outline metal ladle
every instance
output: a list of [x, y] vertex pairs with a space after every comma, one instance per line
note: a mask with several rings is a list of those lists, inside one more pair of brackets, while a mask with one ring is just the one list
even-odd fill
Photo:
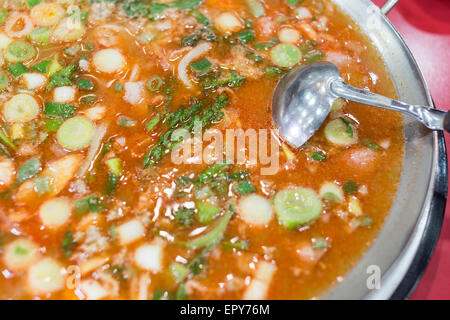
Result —
[[441, 130], [450, 131], [450, 118], [449, 113], [424, 106], [411, 105], [360, 89], [349, 85], [340, 77], [338, 69], [334, 64], [327, 62], [317, 62], [295, 68], [282, 78], [276, 87], [272, 101], [272, 118], [282, 137], [290, 144], [296, 147], [302, 147], [320, 127], [328, 115], [334, 102], [338, 98], [343, 98], [356, 102], [373, 106], [402, 112], [413, 117], [432, 130]]

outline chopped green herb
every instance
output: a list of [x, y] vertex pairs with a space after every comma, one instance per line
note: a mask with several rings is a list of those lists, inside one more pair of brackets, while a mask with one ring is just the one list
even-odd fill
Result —
[[249, 30], [245, 30], [238, 33], [236, 35], [241, 43], [243, 44], [247, 44], [252, 42], [255, 38], [255, 35], [253, 31]]
[[72, 80], [74, 76], [74, 73], [76, 69], [76, 65], [73, 63], [69, 65], [58, 71], [51, 76], [48, 85], [49, 88], [57, 87], [62, 86], [67, 86], [72, 85]]
[[96, 96], [94, 95], [88, 95], [83, 97], [82, 97], [80, 101], [81, 104], [92, 104], [96, 102], [97, 100]]
[[135, 126], [137, 122], [128, 117], [124, 116], [120, 116], [117, 121], [117, 123], [119, 126], [126, 127], [131, 127]]
[[50, 60], [45, 60], [31, 67], [31, 70], [37, 71], [41, 73], [47, 73], [48, 71], [48, 69], [52, 61]]
[[94, 89], [94, 86], [92, 82], [88, 79], [83, 78], [78, 81], [77, 86], [82, 90], [84, 90], [89, 91]]
[[265, 68], [264, 73], [266, 77], [270, 78], [274, 78], [282, 74], [283, 74], [284, 71], [276, 67], [272, 66]]
[[246, 79], [238, 74], [237, 72], [233, 71], [228, 76], [220, 78], [211, 79], [202, 84], [204, 89], [209, 89], [226, 86], [231, 87], [236, 87], [241, 85]]
[[256, 189], [250, 181], [246, 180], [241, 182], [234, 187], [234, 191], [240, 195], [244, 195], [250, 193], [252, 193], [256, 191]]
[[191, 226], [193, 222], [192, 220], [195, 213], [195, 211], [194, 209], [190, 209], [183, 207], [179, 208], [174, 214], [174, 216], [177, 222], [181, 225], [185, 227], [187, 227]]
[[118, 82], [116, 82], [113, 87], [114, 91], [119, 92], [121, 92], [123, 90], [123, 86]]
[[73, 116], [76, 109], [76, 107], [72, 105], [63, 103], [55, 102], [46, 102], [44, 105], [44, 113], [47, 115], [55, 116], [59, 116], [63, 118], [69, 118]]
[[76, 242], [74, 241], [72, 232], [69, 230], [67, 230], [65, 234], [65, 236], [62, 242], [61, 247], [63, 250], [63, 255], [66, 259], [71, 254], [74, 247], [75, 245], [76, 247]]
[[358, 189], [359, 188], [357, 184], [353, 181], [352, 180], [348, 180], [343, 186], [343, 188], [344, 192], [350, 195], [351, 194], [355, 193]]
[[320, 161], [321, 162], [327, 159], [327, 156], [321, 152], [314, 152], [313, 154], [312, 152], [311, 158], [316, 161]]
[[8, 66], [8, 69], [11, 74], [16, 78], [27, 72], [28, 72], [28, 68], [20, 62], [13, 65]]

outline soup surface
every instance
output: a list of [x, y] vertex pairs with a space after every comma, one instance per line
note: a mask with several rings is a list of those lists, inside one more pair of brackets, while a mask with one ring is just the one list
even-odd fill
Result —
[[293, 149], [277, 136], [271, 120], [271, 98], [275, 85], [287, 70], [319, 59], [336, 63], [343, 78], [350, 84], [395, 98], [394, 86], [375, 50], [350, 19], [327, 0], [158, 0], [0, 0], [0, 299], [50, 298], [63, 299], [303, 299], [318, 297], [344, 275], [373, 241], [391, 206], [399, 180], [403, 156], [403, 125], [399, 114], [336, 99], [331, 114], [317, 134], [299, 150]]

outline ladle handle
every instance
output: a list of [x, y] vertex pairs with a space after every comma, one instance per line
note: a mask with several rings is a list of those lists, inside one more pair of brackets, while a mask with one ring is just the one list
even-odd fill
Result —
[[401, 112], [409, 115], [421, 122], [427, 127], [433, 130], [444, 130], [450, 133], [450, 118], [449, 113], [426, 106], [411, 105], [373, 93], [369, 91], [357, 88], [347, 84], [341, 79], [336, 79], [330, 83], [330, 88], [334, 95], [356, 102], [382, 108]]

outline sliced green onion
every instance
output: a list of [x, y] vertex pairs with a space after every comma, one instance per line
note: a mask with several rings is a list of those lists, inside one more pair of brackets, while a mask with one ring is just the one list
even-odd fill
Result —
[[208, 203], [202, 201], [198, 201], [196, 204], [197, 212], [197, 219], [200, 223], [204, 224], [208, 224], [209, 223], [221, 212], [221, 208], [212, 205]]
[[265, 15], [265, 11], [264, 8], [261, 3], [257, 0], [245, 0], [246, 3], [249, 8], [250, 11], [254, 18], [259, 18]]
[[230, 239], [232, 240], [224, 241], [222, 243], [223, 247], [230, 250], [233, 249], [244, 250], [242, 251], [248, 250], [249, 240], [243, 240], [239, 241], [234, 239]]
[[154, 76], [147, 81], [146, 84], [147, 89], [152, 92], [158, 92], [162, 86], [164, 82], [162, 78], [158, 76]]
[[106, 187], [106, 191], [105, 191], [107, 195], [111, 195], [117, 187], [120, 177], [117, 175], [113, 173], [109, 173]]
[[65, 121], [59, 128], [57, 132], [57, 140], [63, 147], [74, 151], [83, 149], [89, 146], [94, 136], [95, 132], [95, 126], [93, 122], [87, 118], [82, 116], [76, 116]]
[[32, 41], [40, 45], [45, 45], [49, 43], [50, 34], [50, 30], [44, 27], [39, 28], [33, 29], [29, 36], [31, 41]]
[[5, 103], [3, 111], [5, 117], [7, 121], [12, 122], [26, 122], [34, 119], [38, 116], [39, 112], [39, 105], [35, 99], [31, 96], [27, 94], [18, 94]]
[[63, 123], [63, 120], [60, 118], [46, 118], [45, 121], [45, 126], [48, 131], [52, 132], [56, 132], [61, 124]]
[[190, 269], [184, 265], [179, 263], [172, 263], [169, 267], [170, 272], [176, 282], [178, 283], [182, 281], [189, 275], [190, 271]]
[[344, 199], [344, 195], [342, 189], [336, 184], [331, 182], [327, 182], [322, 185], [319, 191], [319, 194], [321, 198], [327, 201], [334, 202], [342, 202]]
[[14, 150], [16, 150], [16, 147], [12, 141], [4, 134], [2, 130], [0, 130], [0, 142]]
[[44, 105], [44, 113], [47, 115], [55, 116], [59, 116], [63, 118], [68, 118], [72, 117], [76, 109], [76, 107], [72, 105], [63, 103], [55, 102], [46, 102]]
[[283, 74], [283, 70], [280, 69], [276, 67], [272, 66], [265, 68], [264, 73], [266, 77], [270, 78], [274, 78], [282, 74]]
[[2, 24], [6, 19], [8, 15], [8, 10], [6, 9], [0, 9], [0, 24]]
[[314, 249], [318, 249], [318, 250], [327, 248], [328, 247], [328, 243], [326, 239], [322, 237], [314, 237], [316, 238], [312, 238], [312, 244]]
[[51, 178], [45, 175], [41, 175], [36, 177], [32, 179], [33, 187], [33, 188], [38, 195], [42, 195], [51, 191], [51, 184], [52, 182]]
[[216, 244], [220, 241], [231, 218], [233, 214], [234, 210], [230, 208], [221, 219], [214, 229], [205, 234], [194, 239], [190, 241], [185, 244], [187, 247], [195, 249]]
[[334, 144], [341, 146], [345, 146], [353, 144], [357, 141], [357, 137], [354, 131], [352, 123], [348, 120], [344, 118], [340, 118], [331, 121], [325, 126], [324, 133], [327, 140]]
[[5, 58], [6, 58], [8, 62], [12, 63], [23, 62], [31, 59], [37, 54], [37, 50], [29, 43], [24, 41], [14, 41], [9, 44], [5, 50]]
[[193, 10], [191, 13], [197, 21], [198, 22], [201, 24], [205, 26], [210, 26], [211, 24], [211, 23], [208, 17], [207, 17], [203, 14], [197, 10]]
[[105, 208], [101, 200], [98, 196], [92, 195], [79, 199], [74, 202], [75, 213], [78, 215], [83, 215], [89, 212], [99, 212], [104, 210]]
[[17, 172], [17, 180], [19, 184], [22, 183], [28, 179], [31, 178], [37, 174], [42, 170], [42, 166], [41, 161], [37, 158], [31, 158], [24, 163], [20, 166]]
[[6, 73], [0, 70], [0, 91], [6, 89], [9, 84], [9, 79]]
[[148, 131], [149, 131], [153, 130], [160, 121], [161, 119], [160, 115], [157, 115], [157, 116], [148, 122], [146, 123], [146, 127]]
[[312, 221], [318, 218], [322, 210], [322, 203], [316, 192], [311, 189], [298, 187], [296, 188], [291, 188], [283, 190], [277, 193], [274, 200], [274, 206], [280, 223], [290, 229], [297, 227], [299, 225], [303, 225]]
[[380, 148], [376, 143], [371, 140], [367, 138], [366, 138], [362, 140], [362, 144], [368, 148], [374, 151], [378, 151]]
[[40, 4], [42, 0], [26, 0], [26, 2], [29, 8], [33, 7], [39, 4], [39, 2]]
[[271, 59], [274, 64], [280, 67], [286, 68], [290, 68], [294, 66], [299, 63], [302, 57], [302, 53], [295, 45], [289, 44], [279, 44], [271, 49]]
[[121, 166], [122, 163], [120, 158], [113, 158], [106, 161], [106, 164], [110, 171], [112, 173], [118, 176], [122, 175], [122, 171]]
[[8, 66], [8, 69], [11, 74], [16, 78], [20, 77], [23, 74], [27, 72], [28, 72], [28, 68], [24, 65], [22, 63], [18, 62], [16, 64]]
[[212, 64], [208, 59], [204, 58], [204, 59], [199, 60], [190, 64], [191, 68], [199, 75], [205, 74], [210, 68], [211, 68]]

